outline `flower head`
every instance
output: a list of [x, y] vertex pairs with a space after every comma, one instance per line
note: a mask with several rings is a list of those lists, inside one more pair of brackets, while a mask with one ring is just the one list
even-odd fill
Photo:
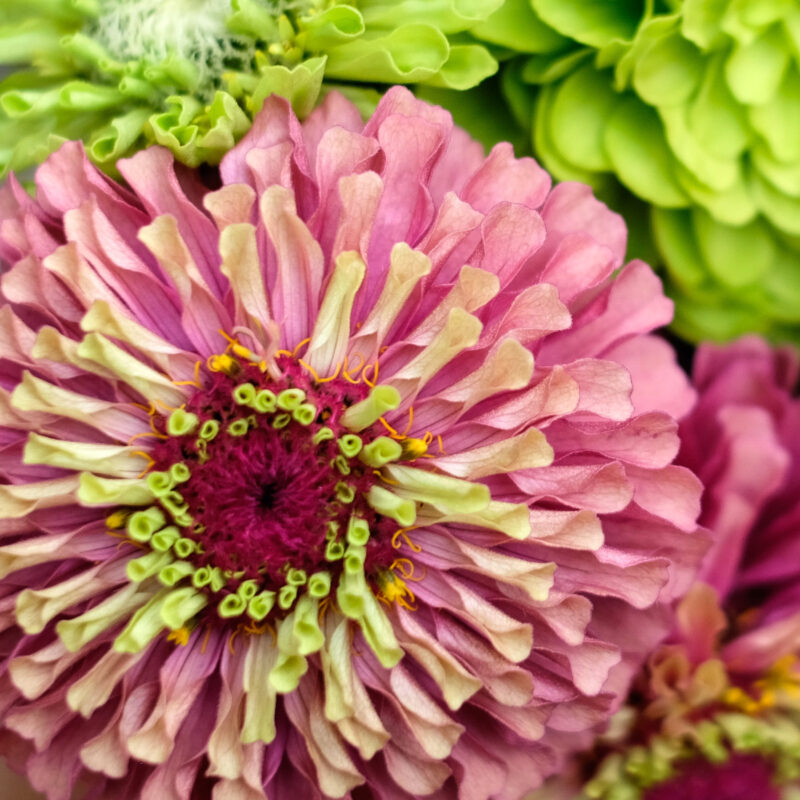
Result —
[[547, 173], [501, 144], [487, 157], [443, 112], [394, 87], [365, 127], [355, 107], [334, 93], [301, 126], [284, 100], [272, 97], [246, 137], [221, 161], [221, 187], [212, 192], [161, 148], [148, 149], [119, 164], [128, 188], [112, 183], [85, 161], [79, 144], [67, 144], [38, 170], [35, 202], [12, 179], [2, 194], [1, 254], [11, 266], [3, 277], [3, 471], [0, 564], [5, 675], [4, 749], [53, 800], [65, 799], [78, 773], [107, 793], [150, 799], [212, 794], [218, 798], [451, 796], [517, 800], [616, 708], [638, 663], [666, 631], [668, 604], [686, 590], [706, 544], [695, 531], [699, 484], [688, 470], [671, 464], [679, 446], [675, 420], [694, 400], [666, 342], [646, 334], [672, 314], [657, 280], [642, 262], [621, 267], [625, 233], [621, 221], [579, 184], [551, 187]]
[[795, 552], [800, 521], [800, 402], [790, 394], [798, 378], [798, 362], [791, 350], [775, 350], [753, 336], [726, 347], [704, 346], [697, 351], [694, 373], [699, 403], [682, 422], [682, 448], [677, 461], [693, 468], [706, 484], [701, 521], [714, 536], [696, 584], [677, 607], [675, 636], [653, 654], [638, 681], [640, 706], [626, 708], [624, 730], [605, 745], [613, 750], [587, 788], [593, 798], [612, 798], [622, 785], [630, 797], [651, 800], [706, 796], [701, 793], [713, 784], [716, 798], [779, 797], [777, 786], [797, 781], [800, 765], [797, 755], [800, 742], [800, 578]]
[[112, 170], [118, 159], [154, 142], [168, 147], [185, 164], [217, 163], [246, 131], [268, 95], [274, 92], [290, 99], [297, 114], [304, 118], [317, 101], [323, 79], [358, 83], [347, 90], [365, 109], [373, 109], [377, 94], [364, 83], [422, 83], [461, 89], [473, 86], [496, 70], [497, 63], [483, 44], [452, 41], [451, 36], [489, 15], [502, 0], [479, 4], [438, 4], [421, 11], [418, 1], [345, 3], [323, 0], [10, 0], [4, 3], [1, 62], [22, 65], [0, 84], [0, 176], [39, 161], [64, 139], [84, 139], [90, 159]]
[[[800, 51], [797, 34], [800, 14], [797, 4], [723, 1], [711, 10], [700, 0], [680, 0], [668, 3], [588, 3], [575, 0], [533, 0], [529, 3], [508, 2], [469, 32], [478, 39], [511, 49], [515, 57], [507, 59], [499, 85], [516, 121], [528, 133], [535, 154], [558, 179], [589, 182], [621, 210], [630, 204], [620, 193], [620, 184], [652, 209], [651, 249], [654, 242], [668, 270], [668, 290], [676, 299], [675, 327], [684, 338], [728, 340], [753, 330], [778, 341], [800, 341], [799, 195], [800, 140], [796, 134], [800, 112]], [[486, 97], [465, 102], [456, 92], [442, 92], [436, 99], [465, 112], [456, 118], [470, 130], [473, 123], [484, 131]]]

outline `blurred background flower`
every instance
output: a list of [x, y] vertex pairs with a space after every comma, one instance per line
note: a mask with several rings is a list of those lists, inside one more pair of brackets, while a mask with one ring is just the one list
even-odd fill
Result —
[[662, 0], [643, 2], [568, 0], [508, 0], [488, 18], [472, 27], [470, 34], [488, 45], [503, 63], [500, 78], [467, 94], [423, 90], [423, 94], [453, 109], [458, 122], [488, 140], [510, 137], [509, 118], [496, 117], [496, 125], [486, 123], [502, 95], [518, 132], [516, 141], [526, 143], [557, 179], [586, 181], [615, 208], [625, 214], [634, 233], [633, 254], [654, 260], [653, 247], [668, 270], [667, 290], [677, 301], [674, 329], [685, 338], [726, 340], [751, 330], [775, 340], [800, 342], [800, 99], [800, 9], [796, 2], [767, 0]]
[[153, 142], [169, 147], [179, 160], [192, 165], [217, 162], [247, 130], [267, 95], [275, 92], [289, 99], [301, 119], [307, 115], [319, 97], [323, 80], [359, 84], [346, 91], [369, 114], [379, 97], [370, 86], [412, 82], [466, 90], [497, 70], [497, 63], [481, 43], [460, 41], [459, 33], [489, 15], [503, 0], [476, 3], [457, 0], [438, 2], [367, 0], [355, 4], [320, 0], [6, 0], [0, 22], [0, 64], [11, 65], [11, 73], [0, 84], [0, 176], [40, 161], [65, 139], [82, 139], [92, 160], [111, 169], [118, 158]]
[[797, 358], [789, 348], [771, 349], [764, 341], [751, 336], [726, 347], [702, 345], [697, 352], [693, 379], [700, 399], [691, 413], [681, 422], [682, 446], [678, 461], [694, 469], [707, 486], [700, 521], [710, 530], [714, 542], [700, 570], [700, 580], [677, 606], [675, 631], [669, 642], [656, 650], [634, 685], [633, 695], [592, 753], [573, 765], [572, 775], [547, 789], [567, 796], [607, 800], [729, 800], [796, 798], [800, 779], [800, 557], [800, 400], [792, 396], [798, 377]]

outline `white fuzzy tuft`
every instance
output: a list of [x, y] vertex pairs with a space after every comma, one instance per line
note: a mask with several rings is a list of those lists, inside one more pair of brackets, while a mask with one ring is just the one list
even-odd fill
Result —
[[249, 60], [252, 55], [254, 43], [245, 37], [233, 35], [226, 27], [226, 21], [232, 12], [231, 0], [103, 0], [101, 14], [93, 24], [90, 33], [118, 60], [142, 59], [157, 64], [172, 53], [192, 62], [198, 70], [199, 86], [207, 86], [216, 82], [231, 61]]

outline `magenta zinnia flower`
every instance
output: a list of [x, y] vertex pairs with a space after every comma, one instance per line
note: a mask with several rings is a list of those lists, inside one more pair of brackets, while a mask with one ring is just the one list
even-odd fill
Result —
[[587, 788], [591, 797], [612, 800], [622, 792], [633, 800], [680, 800], [714, 796], [720, 800], [781, 798], [780, 785], [795, 785], [800, 775], [800, 450], [800, 400], [792, 396], [798, 377], [798, 362], [792, 348], [774, 348], [752, 336], [727, 346], [703, 345], [697, 351], [693, 372], [699, 402], [681, 423], [682, 445], [677, 461], [693, 469], [706, 486], [700, 522], [712, 533], [712, 544], [699, 572], [699, 580], [676, 607], [676, 629], [670, 641], [656, 650], [637, 681], [636, 702], [623, 713], [630, 726]]
[[554, 188], [539, 166], [500, 144], [487, 158], [441, 111], [393, 88], [365, 127], [354, 108], [335, 93], [301, 126], [283, 100], [269, 99], [251, 131], [221, 163], [221, 188], [211, 191], [157, 147], [119, 164], [128, 188], [114, 185], [87, 163], [78, 144], [67, 144], [37, 172], [38, 201], [31, 201], [12, 179], [2, 195], [2, 256], [14, 266], [4, 275], [1, 569], [3, 750], [53, 800], [64, 800], [80, 776], [96, 798], [254, 800], [266, 798], [444, 798], [517, 800], [617, 706], [633, 670], [666, 630], [668, 603], [685, 590], [706, 545], [695, 531], [699, 484], [685, 468], [670, 465], [679, 447], [675, 420], [693, 400], [667, 345], [646, 333], [671, 318], [672, 309], [652, 271], [640, 262], [620, 268], [626, 235], [621, 220], [576, 183]]

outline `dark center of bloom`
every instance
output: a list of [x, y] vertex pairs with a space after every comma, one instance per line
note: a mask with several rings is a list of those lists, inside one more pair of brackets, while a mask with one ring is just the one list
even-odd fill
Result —
[[678, 776], [649, 790], [644, 796], [644, 800], [735, 800], [779, 800], [781, 794], [773, 781], [774, 768], [768, 761], [759, 755], [746, 755], [736, 754], [723, 764], [712, 764], [704, 760], [695, 760], [686, 764]]
[[379, 467], [414, 453], [414, 446], [386, 436], [380, 425], [370, 425], [356, 433], [345, 425], [346, 417], [378, 402], [388, 387], [374, 388], [342, 378], [319, 380], [287, 355], [277, 357], [278, 375], [272, 375], [260, 364], [226, 354], [209, 359], [212, 375], [208, 385], [200, 387], [185, 405], [167, 414], [153, 413], [153, 428], [160, 441], [149, 453], [153, 463], [145, 482], [157, 500], [151, 507], [131, 513], [126, 524], [129, 537], [151, 551], [130, 563], [129, 575], [139, 581], [155, 574], [166, 587], [184, 586], [186, 590], [175, 602], [192, 599], [174, 618], [175, 623], [196, 615], [200, 603], [217, 619], [249, 618], [251, 625], [290, 612], [304, 594], [319, 602], [343, 584], [357, 591], [371, 587], [376, 595], [392, 580], [391, 565], [395, 558], [391, 537], [406, 521], [413, 521], [413, 503], [407, 502], [384, 507]]

